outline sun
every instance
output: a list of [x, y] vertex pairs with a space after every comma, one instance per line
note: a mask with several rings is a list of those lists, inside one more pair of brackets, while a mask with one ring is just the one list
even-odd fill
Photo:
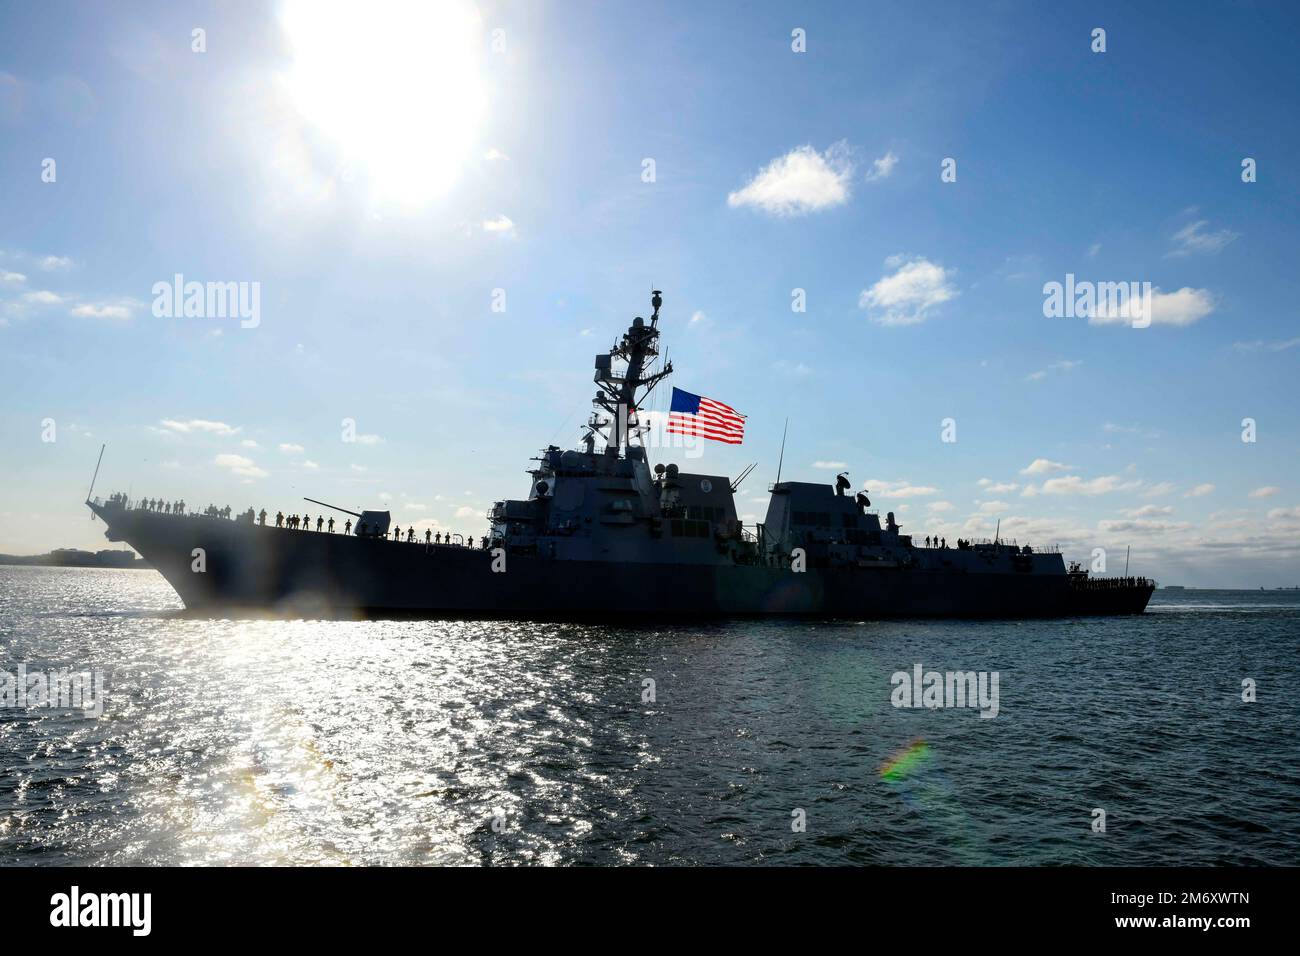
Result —
[[478, 140], [487, 102], [481, 73], [482, 23], [476, 8], [465, 0], [371, 0], [361, 3], [338, 0], [286, 0], [280, 16], [293, 59], [284, 81], [298, 113], [336, 145], [346, 166], [365, 178], [379, 199], [416, 205], [441, 196], [451, 190]]

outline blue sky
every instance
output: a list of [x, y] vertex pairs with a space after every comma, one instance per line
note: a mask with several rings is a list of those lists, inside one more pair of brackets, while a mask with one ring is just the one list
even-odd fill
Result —
[[[526, 494], [528, 457], [548, 443], [575, 445], [592, 393], [591, 360], [663, 288], [663, 335], [679, 387], [728, 402], [750, 416], [745, 445], [653, 458], [720, 475], [760, 462], [740, 493], [740, 510], [761, 520], [786, 416], [791, 420], [784, 477], [831, 481], [841, 467], [917, 535], [1017, 537], [1086, 558], [1096, 546], [1169, 584], [1251, 586], [1300, 584], [1297, 394], [1297, 245], [1296, 10], [1285, 4], [869, 4], [637, 4], [568, 2], [350, 14], [247, 4], [6, 5], [0, 19], [0, 552], [104, 544], [80, 503], [101, 442], [109, 443], [97, 490], [301, 512], [303, 494], [348, 506], [390, 504], [398, 522], [481, 533], [492, 500]], [[1150, 282], [1158, 302], [1151, 327], [1043, 315], [1044, 285], [1070, 274], [1092, 282]], [[153, 315], [154, 284], [179, 273], [190, 281], [259, 283], [260, 321]], [[1241, 181], [1244, 157], [1257, 161], [1257, 182]], [[1091, 51], [1093, 28], [1106, 29], [1106, 52]], [[956, 442], [940, 441], [943, 419], [956, 420]], [[1242, 442], [1242, 419], [1257, 422], [1257, 441]], [[956, 160], [956, 182], [940, 180], [944, 159]], [[806, 312], [791, 311], [793, 289], [805, 290]], [[806, 31], [806, 53], [791, 50], [796, 27]], [[341, 440], [345, 417], [365, 440]]]

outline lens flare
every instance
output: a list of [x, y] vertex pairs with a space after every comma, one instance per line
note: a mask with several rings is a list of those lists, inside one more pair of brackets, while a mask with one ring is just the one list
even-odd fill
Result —
[[924, 739], [917, 739], [902, 750], [892, 756], [881, 766], [880, 773], [881, 778], [890, 781], [896, 781], [904, 779], [910, 774], [928, 761], [930, 754], [929, 744]]

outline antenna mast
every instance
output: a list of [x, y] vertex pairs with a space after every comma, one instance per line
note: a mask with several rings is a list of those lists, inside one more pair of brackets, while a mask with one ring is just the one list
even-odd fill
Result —
[[[611, 416], [605, 419], [595, 410], [587, 423], [585, 441], [589, 451], [593, 451], [596, 435], [605, 438], [607, 453], [612, 448], [615, 454], [630, 444], [630, 439], [641, 434], [646, 426], [632, 425], [639, 404], [656, 384], [672, 372], [672, 361], [666, 361], [662, 371], [646, 374], [647, 363], [658, 357], [658, 320], [662, 299], [660, 290], [654, 290], [651, 301], [653, 311], [650, 324], [638, 315], [618, 343], [608, 352], [596, 356], [594, 381], [601, 387], [593, 401], [597, 409], [602, 409]], [[624, 363], [624, 368], [615, 371], [614, 360]]]
[[102, 457], [107, 443], [101, 445], [101, 450], [98, 457], [96, 466], [92, 477], [92, 481], [86, 497], [86, 503], [89, 504], [97, 478], [98, 471], [102, 462]]
[[779, 485], [782, 470], [784, 450], [786, 442], [786, 437], [788, 429], [788, 415], [783, 428], [783, 435], [778, 466], [778, 471], [776, 481]]

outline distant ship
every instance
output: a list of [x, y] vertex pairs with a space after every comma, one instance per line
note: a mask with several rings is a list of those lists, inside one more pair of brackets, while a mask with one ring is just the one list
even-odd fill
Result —
[[795, 615], [859, 619], [899, 617], [1008, 618], [1136, 614], [1144, 611], [1156, 584], [1144, 578], [1094, 578], [1054, 550], [1040, 551], [996, 540], [950, 547], [920, 547], [889, 512], [882, 521], [864, 492], [853, 496], [844, 474], [833, 485], [778, 480], [770, 486], [765, 522], [745, 527], [737, 516], [734, 498], [739, 479], [683, 471], [677, 464], [650, 464], [637, 411], [652, 389], [673, 371], [670, 361], [657, 370], [661, 292], [654, 292], [650, 320], [637, 316], [611, 349], [595, 358], [597, 392], [579, 449], [549, 446], [536, 457], [526, 498], [495, 502], [479, 545], [459, 538], [436, 542], [390, 533], [389, 511], [334, 509], [356, 519], [355, 533], [332, 533], [276, 526], [251, 510], [231, 520], [229, 510], [187, 515], [182, 508], [133, 501], [121, 494], [85, 502], [106, 523], [108, 540], [127, 542], [166, 577], [189, 610], [219, 614], [254, 608], [295, 615], [451, 615], [556, 618], [678, 616], [693, 617]]

